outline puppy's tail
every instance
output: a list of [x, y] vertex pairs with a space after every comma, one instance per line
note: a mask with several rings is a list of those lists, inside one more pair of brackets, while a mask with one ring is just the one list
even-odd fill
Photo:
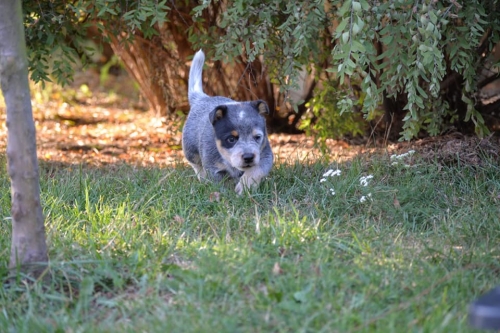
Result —
[[192, 62], [190, 70], [189, 78], [188, 93], [188, 98], [191, 104], [199, 96], [205, 95], [203, 91], [202, 84], [202, 73], [205, 57], [203, 51], [199, 50], [195, 55]]

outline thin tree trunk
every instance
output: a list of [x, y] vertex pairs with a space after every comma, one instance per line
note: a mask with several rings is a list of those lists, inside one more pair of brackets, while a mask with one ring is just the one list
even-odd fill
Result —
[[11, 268], [20, 267], [25, 270], [37, 273], [40, 266], [29, 265], [35, 263], [43, 263], [48, 261], [43, 215], [40, 200], [40, 193], [35, 131], [31, 103], [28, 76], [28, 66], [20, 0], [0, 0], [0, 82], [7, 109], [7, 156], [8, 172], [11, 180], [12, 220], [12, 241], [10, 263]]

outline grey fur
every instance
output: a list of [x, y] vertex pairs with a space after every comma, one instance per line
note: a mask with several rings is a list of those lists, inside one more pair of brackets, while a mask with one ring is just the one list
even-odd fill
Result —
[[270, 172], [273, 162], [273, 154], [268, 140], [264, 115], [270, 113], [264, 101], [237, 102], [225, 97], [210, 97], [203, 92], [202, 83], [202, 72], [204, 61], [204, 54], [201, 50], [196, 53], [192, 63], [189, 76], [188, 97], [191, 108], [183, 129], [182, 142], [184, 154], [200, 180], [207, 178], [220, 182], [226, 175], [238, 182], [235, 189], [238, 194], [242, 194], [245, 188], [258, 186], [262, 179]]

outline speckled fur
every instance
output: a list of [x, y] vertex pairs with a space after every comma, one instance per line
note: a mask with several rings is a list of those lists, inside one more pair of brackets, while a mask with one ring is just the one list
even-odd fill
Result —
[[203, 92], [202, 83], [202, 72], [204, 61], [204, 53], [200, 50], [196, 54], [193, 60], [189, 77], [188, 97], [191, 108], [183, 129], [182, 140], [184, 155], [195, 171], [199, 179], [210, 179], [216, 181], [220, 181], [227, 177], [231, 178], [237, 183], [235, 190], [238, 194], [242, 194], [245, 188], [257, 187], [263, 178], [269, 174], [273, 164], [273, 156], [267, 136], [266, 125], [264, 115], [269, 113], [268, 105], [261, 100], [245, 102], [239, 102], [223, 97], [210, 97]]

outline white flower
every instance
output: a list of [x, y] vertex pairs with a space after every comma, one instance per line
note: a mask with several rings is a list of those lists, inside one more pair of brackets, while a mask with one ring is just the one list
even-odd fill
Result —
[[334, 172], [333, 169], [331, 169], [329, 170], [323, 174], [323, 177], [327, 177], [329, 176]]
[[336, 194], [335, 190], [332, 188], [330, 188], [330, 192], [332, 196]]
[[338, 170], [329, 169], [328, 171], [323, 174], [323, 177], [335, 176], [339, 176], [341, 174], [341, 170], [337, 169]]
[[396, 166], [401, 165], [405, 167], [405, 168], [409, 168], [411, 167], [410, 165], [405, 163], [403, 164], [399, 163], [401, 162], [394, 161], [396, 162], [392, 162], [391, 165], [392, 166]]
[[415, 152], [414, 150], [410, 150], [406, 153], [405, 153], [398, 155], [394, 154], [390, 156], [390, 160], [397, 160], [404, 159], [405, 157], [413, 155]]
[[369, 176], [364, 176], [360, 178], [360, 184], [361, 186], [365, 186], [366, 188], [367, 184], [368, 186], [369, 180], [373, 178], [373, 175], [367, 175]]
[[359, 201], [361, 202], [359, 203], [362, 203], [366, 201], [368, 199], [372, 200], [370, 199], [372, 199], [372, 194], [370, 193], [368, 193], [367, 196], [362, 196]]
[[325, 172], [322, 176], [323, 178], [320, 179], [320, 181], [321, 183], [326, 181], [327, 179], [325, 178], [329, 177], [338, 176], [341, 174], [341, 170], [337, 169], [338, 170], [329, 169], [329, 170]]

